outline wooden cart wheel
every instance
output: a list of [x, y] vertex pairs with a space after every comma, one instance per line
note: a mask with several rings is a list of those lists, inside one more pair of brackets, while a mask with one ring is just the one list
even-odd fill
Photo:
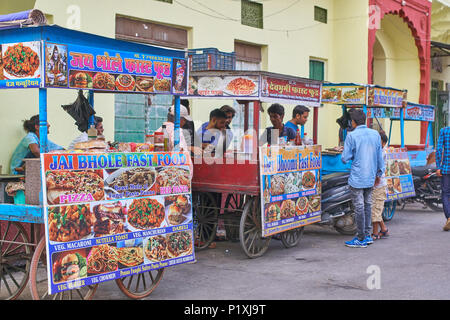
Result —
[[194, 192], [192, 196], [194, 228], [194, 245], [197, 250], [205, 249], [210, 245], [215, 238], [217, 229], [219, 210], [214, 196], [210, 193]]
[[91, 300], [98, 286], [98, 284], [60, 292], [49, 296], [48, 289], [46, 250], [46, 244], [45, 237], [43, 237], [37, 246], [31, 262], [30, 279], [30, 285], [31, 295], [33, 300]]
[[159, 284], [166, 269], [162, 268], [161, 269], [153, 270], [135, 275], [118, 279], [115, 280], [117, 285], [124, 294], [130, 298], [135, 299], [141, 299], [146, 297], [150, 295], [156, 288]]
[[257, 196], [255, 197], [248, 197], [241, 217], [239, 234], [241, 247], [249, 258], [256, 258], [262, 256], [267, 251], [271, 237], [262, 237], [261, 210], [260, 198]]
[[0, 223], [0, 300], [12, 300], [17, 298], [25, 288], [28, 282], [32, 256], [33, 246], [30, 242], [27, 233], [20, 223], [11, 221]]
[[286, 248], [291, 248], [296, 246], [300, 241], [304, 231], [304, 227], [299, 227], [294, 229], [286, 231], [281, 233], [280, 236], [281, 241]]
[[225, 202], [224, 223], [226, 234], [227, 239], [233, 241], [239, 241], [239, 225], [242, 213], [245, 203], [245, 195], [241, 194], [228, 194]]

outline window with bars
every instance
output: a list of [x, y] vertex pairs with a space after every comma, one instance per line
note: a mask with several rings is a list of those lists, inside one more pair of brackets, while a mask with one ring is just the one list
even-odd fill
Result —
[[314, 6], [314, 20], [317, 21], [324, 23], [327, 23], [327, 9], [322, 8], [317, 6]]
[[263, 29], [263, 4], [248, 0], [241, 0], [241, 24], [253, 27]]

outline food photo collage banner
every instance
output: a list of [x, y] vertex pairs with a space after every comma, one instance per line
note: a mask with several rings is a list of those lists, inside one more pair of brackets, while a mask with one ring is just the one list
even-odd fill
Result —
[[41, 155], [44, 200], [48, 274], [50, 294], [174, 265], [194, 261], [191, 189], [191, 161], [188, 153], [178, 152], [153, 153], [50, 153]]
[[321, 217], [321, 145], [314, 146], [260, 147], [260, 168], [262, 227], [263, 236], [268, 236], [320, 221]]
[[89, 89], [112, 92], [178, 94], [186, 94], [187, 76], [186, 59], [182, 59], [155, 55], [129, 52], [68, 44], [61, 44], [45, 42], [45, 87], [51, 87]]
[[387, 201], [389, 201], [416, 196], [415, 195], [415, 191], [408, 152], [404, 148], [388, 148], [386, 153], [385, 168], [386, 166], [385, 172], [387, 187], [386, 186], [387, 197]]

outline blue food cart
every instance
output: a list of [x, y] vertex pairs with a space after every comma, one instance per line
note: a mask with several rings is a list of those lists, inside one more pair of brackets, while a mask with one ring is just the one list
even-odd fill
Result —
[[[47, 89], [71, 89], [89, 91], [89, 103], [94, 107], [94, 93], [174, 94], [175, 98], [175, 151], [179, 150], [180, 133], [179, 124], [180, 95], [186, 93], [186, 56], [184, 51], [172, 50], [136, 43], [118, 40], [55, 26], [44, 25], [19, 28], [8, 28], [0, 30], [0, 63], [3, 57], [3, 65], [0, 83], [0, 89], [26, 88], [39, 91], [39, 140], [41, 153], [47, 152]], [[0, 299], [17, 299], [29, 282], [32, 299], [91, 299], [99, 284], [78, 287], [49, 296], [47, 290], [47, 280], [46, 263], [46, 240], [41, 231], [44, 223], [44, 208], [42, 202], [42, 187], [40, 187], [40, 204], [0, 203], [0, 254]], [[149, 295], [158, 285], [164, 273], [164, 267], [132, 276], [115, 279], [122, 292], [132, 298], [142, 298]], [[116, 81], [121, 74], [127, 80], [133, 81], [133, 89], [128, 81], [119, 84], [105, 81], [94, 83], [95, 72], [101, 70], [106, 74], [116, 73]], [[161, 87], [143, 86], [139, 91], [137, 84], [139, 80], [137, 74], [149, 78], [161, 80]], [[58, 68], [51, 64], [51, 54], [57, 49], [62, 59], [58, 63]], [[24, 58], [14, 64], [9, 63], [14, 52], [24, 52]], [[85, 73], [84, 81], [77, 82], [72, 72]], [[26, 60], [27, 66], [19, 68], [16, 66]], [[88, 122], [93, 123], [93, 115]]]

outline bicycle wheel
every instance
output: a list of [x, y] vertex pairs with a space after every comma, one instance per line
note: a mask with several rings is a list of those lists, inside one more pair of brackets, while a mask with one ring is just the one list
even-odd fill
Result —
[[129, 297], [133, 299], [141, 299], [146, 297], [150, 295], [156, 288], [159, 284], [166, 269], [162, 268], [161, 269], [153, 270], [135, 275], [118, 279], [115, 280], [117, 285], [124, 294]]

